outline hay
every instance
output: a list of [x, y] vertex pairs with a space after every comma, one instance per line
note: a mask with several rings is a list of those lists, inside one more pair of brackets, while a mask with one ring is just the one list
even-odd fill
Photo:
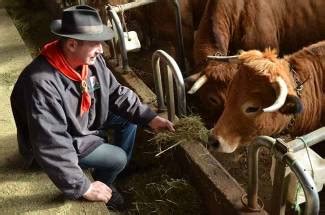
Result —
[[[201, 118], [198, 116], [193, 115], [189, 116], [179, 119], [175, 124], [175, 132], [166, 131], [158, 133], [149, 141], [156, 143], [158, 147], [159, 152], [156, 157], [180, 144], [192, 141], [194, 140], [199, 142], [208, 143], [208, 138], [209, 130], [205, 128]], [[162, 148], [166, 148], [163, 151]]]
[[149, 214], [168, 214], [191, 215], [202, 215], [207, 213], [202, 208], [202, 204], [201, 199], [194, 187], [190, 185], [186, 179], [169, 175], [172, 173], [164, 171], [161, 166], [156, 169], [145, 173], [145, 174], [134, 175], [126, 180], [123, 191], [125, 195], [129, 195], [130, 200], [128, 210], [128, 214], [146, 215]]

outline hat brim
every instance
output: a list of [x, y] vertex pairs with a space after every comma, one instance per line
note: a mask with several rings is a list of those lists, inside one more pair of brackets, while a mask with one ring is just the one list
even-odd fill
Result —
[[104, 25], [103, 26], [103, 30], [101, 33], [97, 34], [92, 34], [78, 33], [80, 34], [75, 33], [73, 34], [65, 32], [62, 31], [62, 20], [55, 20], [51, 22], [50, 28], [52, 33], [58, 36], [63, 37], [71, 38], [80, 40], [89, 41], [105, 41], [110, 40], [114, 37], [114, 33], [108, 26]]

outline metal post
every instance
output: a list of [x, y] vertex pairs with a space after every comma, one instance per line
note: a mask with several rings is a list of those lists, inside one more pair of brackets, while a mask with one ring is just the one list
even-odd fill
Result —
[[105, 8], [108, 12], [108, 14], [113, 22], [114, 25], [117, 32], [118, 39], [119, 43], [118, 42], [119, 46], [122, 60], [122, 70], [126, 72], [128, 72], [132, 70], [129, 66], [128, 59], [124, 37], [123, 29], [119, 18], [117, 14], [117, 12], [121, 12], [123, 10], [128, 10], [137, 7], [152, 3], [158, 1], [156, 0], [139, 0], [137, 1], [121, 5], [119, 5], [119, 7], [109, 5]]
[[138, 0], [136, 1], [120, 5], [118, 7], [114, 6], [112, 6], [112, 9], [117, 13], [121, 12], [122, 10], [124, 11], [135, 8], [146, 5], [148, 4], [157, 2], [159, 0]]
[[271, 215], [284, 215], [285, 213], [285, 207], [286, 201], [285, 203], [286, 198], [284, 197], [285, 195], [285, 175], [286, 165], [282, 162], [277, 159], [276, 161], [275, 168], [273, 185], [271, 203]]
[[290, 151], [295, 152], [305, 148], [305, 144], [306, 142], [307, 146], [311, 146], [317, 143], [321, 142], [325, 140], [325, 127], [322, 127], [318, 129], [303, 136], [299, 137], [287, 143], [287, 144], [290, 149]]
[[305, 172], [303, 168], [300, 166], [299, 162], [297, 162], [292, 153], [288, 153], [284, 155], [283, 159], [285, 163], [289, 165], [289, 166], [292, 171], [296, 176], [303, 189], [305, 195], [306, 201], [306, 205], [304, 213], [306, 215], [318, 215], [319, 213], [320, 207], [319, 198], [316, 186], [311, 176]]
[[178, 63], [180, 66], [181, 71], [183, 71], [183, 74], [186, 78], [187, 74], [185, 68], [185, 55], [183, 38], [182, 27], [181, 13], [178, 0], [174, 0], [173, 3], [174, 3], [175, 11], [176, 24], [177, 38], [177, 53]]
[[[133, 2], [124, 4], [123, 5], [119, 5], [119, 7], [109, 5], [106, 9], [113, 22], [116, 27], [118, 38], [120, 42], [120, 50], [122, 58], [122, 66], [124, 71], [130, 71], [130, 68], [128, 64], [128, 59], [126, 50], [125, 45], [123, 31], [121, 23], [117, 15], [118, 12], [124, 11], [152, 3], [158, 2], [158, 0], [138, 0]], [[181, 12], [180, 12], [178, 0], [174, 0], [173, 2], [175, 7], [176, 27], [177, 37], [177, 52], [178, 62], [180, 65], [181, 69], [185, 74], [185, 61], [183, 35], [182, 31], [181, 16]]]
[[173, 82], [173, 78], [171, 70], [169, 66], [170, 65], [166, 65], [166, 72], [164, 73], [165, 87], [166, 91], [167, 89], [166, 97], [167, 95], [167, 99], [168, 115], [168, 119], [173, 122], [175, 121], [175, 101]]
[[257, 137], [249, 147], [248, 150], [248, 190], [247, 205], [249, 210], [255, 211], [259, 209], [258, 200], [258, 153], [260, 149], [262, 146], [270, 148], [274, 144], [276, 140], [273, 138], [265, 136], [259, 136], [261, 137]]
[[[248, 194], [248, 201], [247, 205], [248, 209], [252, 210], [256, 210], [258, 207], [258, 199], [257, 195], [258, 191], [258, 154], [260, 147], [264, 146], [270, 149], [272, 149], [272, 153], [276, 155], [277, 162], [283, 162], [283, 164], [277, 166], [276, 174], [281, 174], [275, 177], [283, 177], [284, 173], [284, 165], [286, 164], [290, 167], [291, 171], [295, 174], [303, 189], [307, 202], [304, 214], [318, 214], [319, 210], [319, 198], [315, 184], [313, 180], [310, 175], [306, 173], [299, 163], [294, 157], [292, 152], [292, 148], [288, 148], [288, 144], [284, 145], [281, 141], [277, 141], [270, 137], [261, 136], [255, 139], [249, 147], [248, 160], [249, 175]], [[302, 137], [298, 137], [295, 141], [290, 141], [292, 142], [291, 147], [292, 145], [296, 152], [300, 149], [303, 149], [296, 140], [303, 140], [303, 145], [311, 145], [315, 144], [320, 141], [324, 140], [324, 129], [322, 128], [317, 130]], [[283, 196], [272, 204], [272, 214], [279, 214], [284, 213], [285, 209], [283, 201], [285, 200]], [[280, 192], [284, 194], [283, 189], [284, 183], [280, 183], [280, 187], [274, 188], [275, 189], [280, 189]], [[275, 191], [273, 191], [272, 200], [276, 199], [273, 195]]]
[[[154, 76], [155, 88], [158, 101], [159, 110], [165, 109], [162, 83], [161, 79], [160, 60], [161, 59], [166, 63], [167, 67], [167, 73], [171, 72], [176, 84], [176, 91], [178, 100], [177, 105], [178, 114], [182, 116], [186, 115], [186, 98], [184, 81], [182, 75], [178, 66], [174, 59], [163, 50], [158, 50], [153, 53], [152, 59], [152, 64]], [[173, 91], [172, 84], [173, 80], [169, 79], [168, 83], [168, 87], [166, 87], [166, 90]], [[174, 104], [174, 97], [168, 99], [167, 102], [169, 104]], [[172, 111], [171, 109], [167, 111]], [[172, 95], [171, 93], [170, 91], [170, 95]], [[175, 107], [170, 107], [173, 108]]]
[[116, 29], [120, 46], [120, 51], [122, 59], [122, 67], [123, 71], [131, 71], [130, 67], [129, 67], [127, 54], [126, 50], [125, 46], [126, 47], [124, 39], [124, 35], [121, 23], [117, 14], [111, 7], [108, 11], [108, 13], [112, 20]]
[[162, 83], [160, 65], [160, 59], [158, 56], [154, 58], [154, 56], [152, 57], [153, 75], [153, 79], [155, 87], [155, 92], [157, 96], [158, 110], [160, 112], [166, 111], [167, 110], [164, 99], [164, 96]]

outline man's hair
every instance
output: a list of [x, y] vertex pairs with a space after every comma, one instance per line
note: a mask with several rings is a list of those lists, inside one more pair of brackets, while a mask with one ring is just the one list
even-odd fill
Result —
[[60, 44], [62, 47], [63, 47], [68, 40], [73, 39], [71, 40], [76, 40], [79, 45], [82, 45], [84, 41], [82, 40], [80, 40], [72, 38], [65, 37], [61, 37], [59, 38]]

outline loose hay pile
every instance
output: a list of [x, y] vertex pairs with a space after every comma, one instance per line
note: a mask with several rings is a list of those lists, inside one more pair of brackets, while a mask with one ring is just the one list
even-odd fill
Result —
[[178, 120], [175, 124], [175, 132], [165, 131], [166, 132], [161, 132], [155, 135], [156, 136], [150, 140], [158, 145], [159, 153], [155, 155], [158, 156], [172, 148], [180, 144], [195, 140], [200, 142], [207, 143], [208, 139], [209, 130], [205, 128], [201, 118], [198, 116], [188, 116]]
[[128, 210], [128, 214], [146, 215], [149, 214], [167, 214], [190, 215], [205, 215], [206, 211], [202, 211], [202, 202], [195, 188], [188, 183], [188, 181], [182, 178], [176, 178], [169, 176], [171, 175], [158, 167], [156, 170], [144, 173], [146, 175], [134, 175], [125, 182], [126, 184], [123, 188], [123, 194], [131, 200], [130, 205]]

